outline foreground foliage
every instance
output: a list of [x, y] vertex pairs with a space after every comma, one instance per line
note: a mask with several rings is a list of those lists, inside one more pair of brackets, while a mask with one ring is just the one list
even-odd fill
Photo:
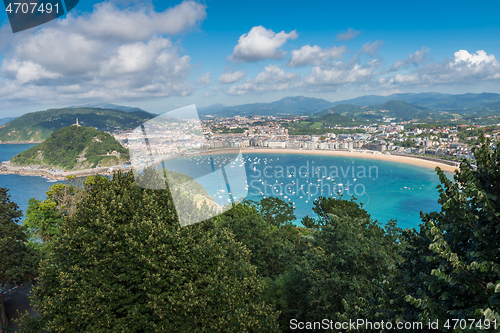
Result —
[[453, 181], [449, 180], [441, 170], [437, 169], [442, 185], [439, 186], [440, 196], [439, 202], [442, 206], [441, 212], [437, 212], [422, 214], [423, 223], [419, 233], [411, 232], [406, 235], [410, 246], [405, 254], [407, 263], [401, 267], [408, 277], [408, 286], [405, 298], [418, 312], [418, 319], [425, 321], [438, 319], [444, 322], [449, 318], [485, 320], [496, 320], [500, 327], [500, 265], [498, 244], [500, 240], [500, 149], [491, 150], [489, 143], [482, 138], [482, 147], [474, 150], [477, 166], [476, 170], [467, 162], [462, 163], [460, 171], [455, 174]]
[[[47, 195], [53, 202], [43, 215], [33, 215], [33, 219], [50, 224], [52, 214], [59, 212], [57, 225], [46, 240], [48, 257], [40, 263], [40, 286], [36, 289], [34, 302], [42, 315], [38, 318], [25, 318], [25, 332], [103, 332], [123, 331], [146, 332], [164, 331], [173, 332], [295, 332], [290, 321], [319, 322], [326, 318], [335, 322], [364, 319], [374, 322], [421, 322], [424, 330], [403, 330], [409, 332], [427, 331], [428, 323], [439, 321], [438, 332], [498, 331], [500, 324], [500, 267], [498, 245], [500, 241], [500, 151], [483, 139], [481, 148], [475, 150], [477, 168], [464, 161], [452, 181], [438, 168], [441, 212], [422, 213], [423, 224], [417, 229], [400, 230], [392, 219], [385, 224], [376, 221], [353, 199], [319, 197], [314, 204], [314, 216], [302, 219], [303, 228], [295, 226], [293, 206], [277, 198], [268, 198], [258, 202], [245, 202], [208, 221], [180, 228], [168, 190], [145, 190], [135, 186], [133, 176], [117, 174], [111, 180], [100, 177], [89, 178], [83, 192], [60, 192], [68, 187], [53, 188]], [[475, 325], [466, 328], [454, 327], [450, 319], [475, 321]], [[185, 197], [183, 209], [196, 216], [195, 204]], [[367, 332], [390, 332], [382, 329], [361, 329]], [[77, 193], [83, 193], [78, 200], [72, 199]], [[9, 216], [15, 220], [15, 208]], [[44, 211], [40, 204], [35, 212]], [[5, 201], [4, 207], [14, 207]], [[320, 328], [310, 332], [324, 332]]]
[[148, 190], [137, 187], [131, 174], [125, 175], [118, 173], [111, 180], [101, 177], [94, 177], [92, 186], [73, 216], [66, 218], [60, 227], [60, 235], [51, 241], [51, 255], [41, 262], [39, 284], [35, 289], [34, 302], [41, 316], [25, 323], [25, 331], [54, 332], [269, 332], [277, 331], [276, 313], [261, 300], [262, 283], [249, 259], [249, 251], [236, 242], [227, 228], [220, 228], [211, 221], [180, 228], [168, 190]]
[[37, 263], [39, 259], [38, 254], [34, 249], [30, 248], [27, 244], [28, 239], [24, 227], [18, 224], [22, 213], [18, 208], [17, 204], [10, 201], [7, 188], [0, 188], [0, 284], [8, 281], [20, 283], [32, 279], [36, 277], [36, 273]]

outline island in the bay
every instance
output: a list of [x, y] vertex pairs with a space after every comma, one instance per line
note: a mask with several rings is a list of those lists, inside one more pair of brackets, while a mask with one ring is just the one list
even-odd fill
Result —
[[83, 127], [77, 121], [74, 125], [62, 128], [54, 132], [43, 142], [12, 157], [10, 161], [2, 163], [0, 167], [0, 172], [39, 175], [54, 179], [61, 179], [68, 175], [82, 176], [97, 173], [112, 171], [112, 167], [121, 168], [127, 168], [124, 164], [129, 161], [129, 152], [109, 133], [99, 131], [93, 127]]

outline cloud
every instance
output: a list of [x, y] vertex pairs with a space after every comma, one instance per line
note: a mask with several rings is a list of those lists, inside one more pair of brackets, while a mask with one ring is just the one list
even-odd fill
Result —
[[27, 82], [39, 80], [44, 78], [53, 79], [57, 78], [62, 75], [58, 73], [51, 72], [47, 70], [38, 64], [31, 61], [25, 61], [21, 62], [17, 60], [12, 60], [10, 61], [4, 61], [2, 68], [6, 73], [12, 77], [21, 84], [27, 83]]
[[246, 74], [244, 71], [240, 71], [232, 72], [228, 71], [230, 72], [223, 73], [218, 79], [218, 82], [222, 84], [231, 84], [236, 82], [243, 78]]
[[498, 64], [494, 55], [488, 55], [484, 50], [480, 50], [476, 51], [476, 54], [471, 54], [465, 50], [460, 50], [454, 53], [454, 58], [452, 62], [450, 62], [450, 67], [453, 67], [457, 65], [464, 65], [469, 68], [476, 66], [481, 66], [485, 64]]
[[201, 85], [210, 85], [211, 83], [211, 76], [210, 72], [207, 72], [201, 75], [195, 82], [196, 84]]
[[377, 69], [382, 66], [379, 60], [372, 60], [362, 66], [358, 58], [354, 57], [355, 58], [346, 63], [340, 62], [323, 66], [316, 66], [311, 69], [311, 71], [298, 86], [310, 91], [326, 91], [334, 89], [339, 86], [349, 84], [362, 84], [367, 83], [378, 74]]
[[337, 34], [336, 38], [337, 40], [346, 41], [354, 38], [358, 35], [359, 35], [361, 31], [357, 31], [351, 28], [348, 28], [348, 30], [346, 32]]
[[474, 55], [465, 50], [460, 50], [455, 52], [453, 57], [446, 59], [440, 63], [430, 63], [408, 74], [397, 74], [391, 77], [380, 80], [380, 84], [385, 84], [389, 86], [400, 85], [416, 85], [423, 86], [441, 84], [450, 84], [473, 83], [491, 81], [500, 79], [500, 64], [493, 54], [488, 55], [484, 50], [478, 50]]
[[363, 45], [360, 51], [360, 54], [367, 54], [371, 56], [373, 56], [377, 54], [380, 47], [383, 46], [384, 42], [379, 40], [376, 41], [372, 43], [370, 41]]
[[177, 34], [195, 27], [205, 16], [205, 6], [191, 1], [187, 1], [161, 12], [154, 12], [151, 6], [142, 4], [121, 10], [115, 3], [106, 2], [95, 5], [93, 12], [82, 16], [76, 16], [70, 12], [66, 19], [57, 20], [31, 32], [17, 34], [8, 41], [0, 69], [0, 98], [5, 101], [15, 101], [47, 103], [76, 103], [85, 101], [151, 98], [174, 96], [184, 96], [191, 93], [192, 88], [187, 79], [191, 69], [190, 56], [181, 54], [181, 50], [166, 34]]
[[297, 67], [311, 65], [319, 65], [324, 64], [330, 59], [340, 59], [346, 51], [346, 47], [344, 46], [327, 48], [323, 49], [316, 45], [311, 47], [310, 45], [306, 45], [298, 50], [291, 51], [291, 56], [289, 61], [287, 65], [289, 67]]
[[394, 63], [391, 67], [390, 69], [391, 71], [395, 71], [402, 67], [406, 67], [407, 68], [411, 65], [417, 66], [423, 63], [427, 60], [427, 54], [429, 51], [428, 47], [422, 46], [421, 49], [416, 51], [412, 54], [410, 54], [408, 58], [403, 60], [399, 60]]
[[298, 36], [295, 30], [288, 33], [282, 31], [279, 33], [274, 33], [273, 31], [262, 26], [256, 26], [251, 29], [249, 33], [239, 37], [238, 44], [234, 47], [233, 54], [228, 58], [231, 60], [237, 62], [253, 62], [265, 59], [284, 59], [285, 52], [279, 49], [281, 47], [286, 43], [288, 39], [296, 39]]
[[156, 12], [151, 4], [140, 4], [136, 6], [128, 7], [121, 9], [113, 2], [104, 2], [94, 5], [94, 11], [89, 15], [84, 15], [77, 17], [70, 15], [71, 20], [62, 21], [71, 25], [73, 30], [87, 36], [101, 39], [131, 41], [137, 41], [151, 38], [157, 35], [167, 34], [172, 35], [178, 34], [194, 27], [206, 18], [206, 5], [198, 3], [194, 1], [185, 1], [180, 4], [161, 12]]
[[384, 96], [388, 96], [394, 94], [403, 93], [398, 89], [393, 89], [390, 91], [384, 91], [379, 95]]
[[264, 71], [260, 73], [253, 79], [246, 80], [244, 83], [230, 87], [226, 92], [228, 95], [243, 95], [249, 93], [262, 93], [272, 91], [282, 91], [291, 88], [292, 84], [300, 78], [300, 75], [296, 73], [287, 73], [275, 65], [270, 65], [265, 67]]

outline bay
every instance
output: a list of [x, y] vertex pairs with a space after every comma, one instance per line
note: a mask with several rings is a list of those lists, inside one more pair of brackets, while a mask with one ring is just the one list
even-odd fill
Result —
[[[0, 186], [9, 189], [8, 194], [11, 196], [10, 200], [18, 205], [24, 214], [28, 206], [28, 201], [31, 197], [40, 200], [46, 199], [46, 192], [49, 188], [49, 187], [57, 183], [40, 176], [26, 176], [14, 174], [0, 174]], [[15, 155], [36, 145], [37, 144], [0, 144], [0, 161], [7, 161]]]
[[[306, 215], [314, 216], [312, 209], [315, 199], [321, 195], [329, 197], [338, 197], [341, 191], [344, 198], [356, 197], [357, 199], [374, 219], [384, 223], [394, 218], [402, 228], [415, 228], [421, 223], [420, 211], [428, 212], [440, 210], [440, 206], [437, 202], [439, 195], [436, 186], [440, 184], [439, 180], [434, 169], [400, 163], [396, 163], [379, 160], [337, 156], [277, 153], [273, 154], [254, 152], [244, 155], [248, 191], [247, 199], [258, 200], [273, 195], [293, 204], [298, 221]], [[30, 198], [44, 199], [46, 191], [55, 183], [39, 176], [0, 175], [0, 187], [7, 187], [12, 201], [16, 202], [24, 213]], [[33, 144], [23, 144], [21, 145], [0, 145], [0, 161], [6, 161], [16, 154], [33, 146]], [[209, 194], [216, 198], [219, 189], [207, 187]]]

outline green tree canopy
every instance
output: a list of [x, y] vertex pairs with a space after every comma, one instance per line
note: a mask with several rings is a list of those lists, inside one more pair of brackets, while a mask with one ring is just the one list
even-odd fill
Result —
[[290, 224], [297, 218], [294, 214], [294, 209], [292, 204], [284, 201], [276, 197], [272, 196], [267, 198], [263, 198], [260, 202], [249, 201], [250, 204], [256, 207], [258, 211], [261, 215], [264, 220], [270, 224], [279, 227], [285, 224]]
[[18, 224], [22, 213], [18, 208], [17, 204], [10, 201], [10, 197], [6, 188], [0, 188], [0, 283], [8, 281], [14, 281], [19, 283], [36, 277], [38, 257], [36, 252], [31, 248], [27, 246], [27, 237], [24, 226]]
[[249, 251], [234, 239], [234, 235], [226, 228], [217, 225], [211, 220], [181, 228], [168, 190], [150, 190], [137, 187], [132, 174], [116, 173], [111, 180], [100, 176], [93, 177], [89, 192], [77, 209], [74, 215], [67, 218], [61, 223], [59, 236], [51, 241], [51, 256], [42, 261], [38, 286], [34, 291], [34, 301], [41, 316], [24, 324], [27, 331], [75, 332], [277, 332], [276, 313], [261, 300], [262, 283], [250, 261]]
[[385, 227], [373, 220], [355, 201], [322, 197], [317, 200], [314, 210], [319, 216], [315, 219], [309, 218], [314, 229], [309, 229], [309, 233], [303, 233], [301, 242], [297, 244], [293, 266], [271, 283], [268, 289], [269, 298], [276, 300], [278, 308], [282, 313], [279, 321], [284, 328], [291, 319], [303, 321], [320, 321], [325, 318], [337, 321], [354, 319], [362, 313], [364, 308], [368, 306], [371, 298], [375, 297], [377, 289], [372, 280], [383, 279], [389, 272], [389, 268], [397, 260], [401, 245], [399, 241], [401, 230], [397, 228], [394, 221], [389, 221]]
[[[500, 151], [498, 147], [490, 147], [490, 142], [481, 137], [482, 147], [473, 150], [478, 168], [473, 167], [468, 161], [463, 162], [451, 182], [440, 169], [436, 168], [441, 180], [439, 202], [442, 207], [440, 212], [422, 214], [423, 224], [420, 233], [413, 233], [408, 236], [410, 246], [404, 255], [408, 263], [401, 267], [403, 275], [411, 276], [409, 287], [406, 291], [406, 299], [422, 321], [453, 318], [466, 319], [470, 318], [496, 320], [500, 324], [500, 262], [499, 258], [500, 228]], [[411, 267], [419, 270], [418, 275]]]

